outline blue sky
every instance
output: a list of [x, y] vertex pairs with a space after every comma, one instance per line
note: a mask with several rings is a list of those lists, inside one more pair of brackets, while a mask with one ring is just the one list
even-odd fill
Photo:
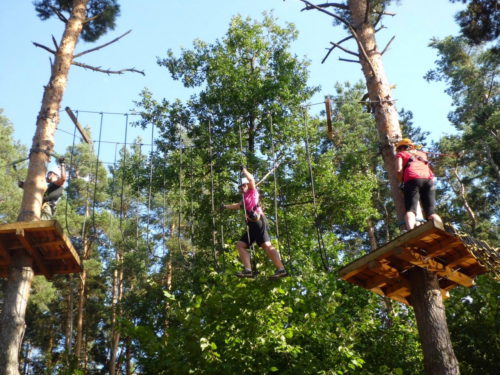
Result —
[[[210, 43], [225, 34], [232, 16], [238, 14], [260, 19], [262, 12], [273, 10], [280, 24], [293, 22], [301, 35], [293, 45], [293, 51], [297, 56], [310, 60], [310, 85], [321, 85], [321, 90], [311, 102], [322, 102], [325, 95], [332, 93], [336, 82], [356, 82], [362, 79], [359, 64], [340, 62], [339, 57], [349, 57], [336, 51], [321, 65], [330, 41], [338, 41], [347, 35], [341, 27], [333, 27], [331, 17], [316, 11], [301, 12], [302, 2], [294, 0], [121, 0], [121, 13], [115, 29], [93, 44], [78, 43], [77, 52], [105, 43], [132, 28], [132, 33], [117, 43], [81, 58], [81, 62], [110, 69], [135, 68], [145, 71], [146, 77], [137, 74], [109, 75], [88, 71], [73, 65], [61, 109], [67, 106], [80, 111], [123, 113], [132, 110], [141, 90], [147, 87], [159, 99], [186, 99], [195, 92], [183, 88], [181, 83], [171, 79], [166, 69], [156, 65], [156, 57], [164, 57], [168, 49], [178, 52], [181, 47], [189, 48], [196, 37]], [[437, 139], [444, 134], [453, 132], [446, 115], [452, 110], [450, 98], [444, 93], [444, 84], [428, 83], [421, 77], [435, 65], [436, 53], [427, 46], [431, 38], [457, 34], [459, 30], [452, 17], [462, 6], [445, 0], [403, 0], [389, 9], [398, 14], [394, 17], [386, 17], [383, 23], [387, 28], [377, 34], [379, 49], [383, 48], [394, 34], [396, 38], [384, 56], [385, 71], [391, 84], [397, 85], [392, 95], [397, 101], [397, 108], [413, 111], [415, 124], [431, 133], [431, 139]], [[14, 125], [16, 138], [26, 145], [31, 144], [44, 87], [49, 78], [49, 53], [34, 46], [33, 41], [52, 47], [51, 34], [59, 41], [64, 27], [59, 20], [40, 21], [36, 15], [31, 1], [9, 1], [4, 3], [0, 15], [0, 107]], [[104, 115], [102, 139], [111, 142], [123, 142], [124, 115]], [[63, 152], [71, 143], [73, 127], [66, 114], [62, 112], [60, 130], [56, 134], [56, 152]], [[79, 120], [91, 128], [96, 139], [101, 119], [99, 114], [79, 112]], [[101, 151], [105, 162], [112, 162], [115, 145], [103, 143]], [[147, 144], [151, 136], [149, 131], [141, 134]], [[133, 135], [141, 135], [137, 129]]]

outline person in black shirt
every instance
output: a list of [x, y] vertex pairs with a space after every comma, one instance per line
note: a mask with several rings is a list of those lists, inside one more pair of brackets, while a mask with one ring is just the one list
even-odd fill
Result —
[[[60, 169], [61, 175], [60, 175], [53, 171], [49, 171], [46, 176], [47, 187], [43, 197], [43, 202], [41, 212], [41, 220], [51, 220], [55, 212], [57, 204], [64, 191], [63, 185], [66, 180], [66, 172], [64, 160], [62, 157], [58, 161], [60, 165]], [[23, 188], [25, 182], [19, 181], [19, 187]]]

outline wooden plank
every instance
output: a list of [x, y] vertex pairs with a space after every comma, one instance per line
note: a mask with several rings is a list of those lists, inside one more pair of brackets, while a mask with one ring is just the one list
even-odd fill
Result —
[[400, 246], [411, 242], [412, 239], [420, 238], [424, 235], [435, 231], [436, 230], [443, 230], [442, 224], [429, 221], [424, 224], [419, 226], [414, 229], [403, 234], [392, 241], [368, 254], [350, 263], [339, 270], [339, 275], [342, 279], [347, 280], [367, 267], [367, 264], [373, 260], [386, 258], [392, 255], [395, 249]]
[[425, 250], [429, 256], [433, 257], [437, 257], [445, 254], [450, 251], [453, 246], [456, 245], [461, 244], [461, 241], [457, 238], [453, 236], [447, 237], [442, 237], [442, 240], [434, 243], [430, 246], [426, 245], [424, 246], [417, 243], [419, 247]]
[[27, 221], [4, 224], [0, 225], [0, 233], [13, 232], [19, 229], [32, 231], [39, 230], [46, 230], [46, 229], [54, 226], [55, 220], [42, 220], [38, 221], [34, 221], [26, 222]]
[[72, 111], [69, 107], [66, 107], [65, 110], [72, 121], [78, 130], [81, 135], [83, 139], [87, 144], [91, 144], [92, 142], [90, 138], [86, 133], [83, 127], [78, 121], [76, 117]]
[[[411, 286], [409, 281], [405, 279], [401, 279], [396, 283], [392, 284], [385, 289], [384, 291], [386, 296], [390, 298], [394, 298], [395, 296], [399, 296], [403, 298], [406, 296], [411, 294]], [[405, 296], [402, 295], [404, 294]]]
[[444, 277], [457, 283], [458, 284], [468, 287], [475, 285], [474, 281], [470, 277], [443, 264], [438, 262], [431, 258], [423, 256], [415, 251], [410, 250], [396, 255], [400, 258], [403, 259], [416, 266], [422, 267], [430, 271], [437, 273], [439, 276]]
[[29, 254], [34, 259], [35, 263], [38, 267], [43, 275], [44, 275], [49, 278], [51, 275], [49, 271], [45, 265], [43, 260], [37, 250], [33, 248], [27, 239], [25, 237], [23, 232], [21, 235], [20, 230], [17, 234], [16, 232], [17, 237]]

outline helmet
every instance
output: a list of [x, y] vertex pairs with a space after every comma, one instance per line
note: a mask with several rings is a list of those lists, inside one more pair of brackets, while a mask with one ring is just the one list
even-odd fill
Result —
[[245, 184], [249, 184], [249, 180], [245, 177], [242, 177], [240, 183], [239, 187], [240, 186], [241, 186]]
[[396, 148], [398, 148], [402, 146], [414, 146], [412, 142], [409, 138], [403, 138], [396, 144]]

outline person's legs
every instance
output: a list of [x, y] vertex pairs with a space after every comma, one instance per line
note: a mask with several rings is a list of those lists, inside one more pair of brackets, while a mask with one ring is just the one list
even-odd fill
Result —
[[435, 211], [435, 194], [436, 188], [433, 180], [427, 180], [422, 189], [421, 195], [422, 205], [427, 219], [432, 220], [435, 222], [442, 224], [442, 220], [439, 215]]
[[405, 182], [404, 187], [404, 196], [406, 212], [405, 217], [405, 224], [407, 230], [411, 230], [415, 227], [416, 221], [416, 215], [418, 204], [420, 200], [418, 180], [415, 179]]
[[252, 269], [250, 255], [247, 249], [248, 249], [248, 245], [244, 242], [240, 240], [236, 243], [236, 247], [238, 251], [240, 259], [243, 264], [243, 265], [246, 270], [250, 270]]
[[41, 220], [51, 220], [53, 216], [52, 208], [48, 203], [44, 203], [42, 206], [41, 213]]
[[265, 250], [266, 253], [278, 270], [279, 269], [284, 269], [284, 266], [281, 260], [279, 252], [272, 245], [270, 241], [266, 241], [260, 245], [261, 248]]

